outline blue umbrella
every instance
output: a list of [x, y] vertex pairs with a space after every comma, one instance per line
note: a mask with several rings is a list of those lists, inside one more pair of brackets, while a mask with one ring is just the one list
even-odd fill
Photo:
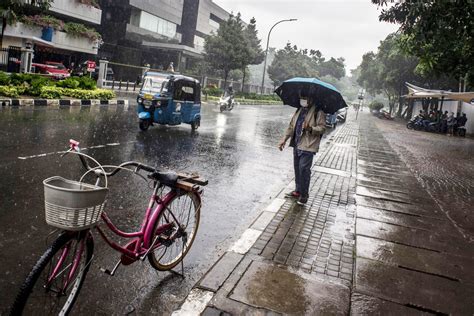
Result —
[[300, 97], [307, 97], [311, 98], [315, 101], [317, 108], [322, 110], [326, 113], [333, 114], [342, 108], [347, 107], [347, 106], [340, 92], [332, 85], [315, 78], [310, 78], [297, 77], [284, 81], [275, 91], [285, 104], [298, 108], [300, 107]]

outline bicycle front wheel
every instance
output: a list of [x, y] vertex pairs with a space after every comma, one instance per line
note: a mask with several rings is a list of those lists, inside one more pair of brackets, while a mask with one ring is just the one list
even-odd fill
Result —
[[171, 269], [177, 265], [184, 258], [191, 247], [196, 235], [197, 230], [199, 225], [201, 205], [199, 196], [193, 192], [188, 192], [184, 194], [175, 196], [162, 210], [155, 224], [154, 231], [150, 245], [154, 242], [159, 246], [152, 250], [148, 255], [150, 264], [156, 269], [160, 271], [166, 271]]
[[92, 258], [94, 245], [92, 237], [89, 230], [75, 233], [69, 232], [65, 232], [60, 235], [46, 251], [38, 261], [22, 285], [11, 310], [11, 315], [65, 315], [70, 312], [79, 293], [88, 271]]

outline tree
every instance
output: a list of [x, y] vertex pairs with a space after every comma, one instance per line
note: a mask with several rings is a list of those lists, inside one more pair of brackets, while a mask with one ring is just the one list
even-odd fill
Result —
[[2, 26], [0, 38], [0, 48], [2, 47], [3, 41], [4, 32], [7, 25], [15, 21], [16, 21], [18, 15], [28, 13], [39, 13], [44, 11], [48, 9], [50, 5], [54, 0], [33, 0], [29, 1], [29, 3], [23, 0], [2, 0], [0, 4], [0, 16], [2, 20]]
[[244, 37], [246, 46], [246, 50], [244, 52], [242, 60], [242, 85], [241, 89], [243, 90], [245, 82], [246, 74], [248, 73], [247, 68], [248, 65], [255, 65], [259, 64], [263, 62], [265, 56], [263, 51], [261, 47], [261, 41], [257, 35], [258, 33], [256, 27], [256, 19], [252, 18], [247, 26], [244, 30]]
[[320, 62], [318, 67], [320, 75], [323, 76], [331, 76], [337, 79], [339, 79], [345, 76], [345, 68], [344, 63], [345, 59], [342, 57], [336, 59], [332, 57], [331, 56], [330, 60]]
[[417, 66], [417, 71], [422, 74], [433, 73], [437, 75], [444, 74], [448, 76], [453, 76], [458, 79], [464, 78], [466, 87], [466, 82], [469, 78], [471, 83], [474, 75], [474, 1], [468, 0], [456, 0], [452, 1], [438, 0], [425, 1], [409, 0], [394, 3], [390, 0], [372, 0], [373, 3], [383, 8], [379, 17], [381, 21], [400, 24], [401, 39], [401, 48], [406, 52], [419, 58]]
[[382, 92], [386, 95], [391, 113], [393, 112], [395, 105], [398, 99], [399, 109], [398, 114], [401, 115], [402, 109], [402, 96], [406, 90], [405, 86], [405, 82], [411, 82], [417, 84], [422, 82], [422, 78], [414, 72], [419, 60], [414, 57], [408, 56], [400, 49], [399, 42], [400, 35], [395, 34], [390, 34], [380, 43], [377, 54], [370, 52], [363, 55], [363, 59], [360, 68], [360, 74], [358, 79], [358, 83], [365, 87], [370, 94], [376, 94]]
[[242, 22], [240, 18], [240, 13], [235, 16], [231, 15], [227, 21], [222, 22], [216, 34], [211, 35], [206, 38], [204, 49], [205, 51], [205, 61], [209, 63], [210, 66], [222, 71], [224, 76], [224, 83], [226, 86], [228, 77], [230, 71], [236, 69], [241, 69], [246, 51], [246, 41], [244, 35]]
[[292, 46], [290, 42], [286, 44], [285, 48], [278, 50], [271, 64], [268, 68], [268, 73], [271, 80], [273, 81], [274, 85], [279, 85], [286, 80], [293, 77], [318, 77], [319, 75], [317, 70], [317, 66], [312, 58], [311, 58], [306, 49], [299, 49], [296, 45]]

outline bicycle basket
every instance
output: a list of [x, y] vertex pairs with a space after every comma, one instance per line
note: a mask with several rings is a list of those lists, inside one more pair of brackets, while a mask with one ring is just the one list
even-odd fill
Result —
[[65, 179], [58, 176], [54, 176], [43, 181], [45, 198], [45, 215], [47, 224], [61, 229], [73, 231], [82, 230], [96, 225], [99, 220], [105, 205], [105, 200], [108, 192], [107, 188], [100, 187], [80, 182]]

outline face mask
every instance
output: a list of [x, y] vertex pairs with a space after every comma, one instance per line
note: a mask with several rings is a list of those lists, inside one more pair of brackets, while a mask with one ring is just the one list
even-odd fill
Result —
[[308, 100], [304, 99], [300, 99], [300, 105], [303, 107], [308, 107]]

